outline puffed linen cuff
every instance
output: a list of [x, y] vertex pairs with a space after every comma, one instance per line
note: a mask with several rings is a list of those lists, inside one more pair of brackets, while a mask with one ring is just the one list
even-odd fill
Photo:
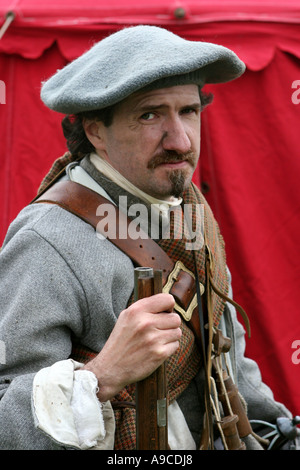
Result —
[[75, 448], [83, 450], [91, 449], [98, 450], [113, 450], [115, 425], [114, 414], [110, 402], [100, 403], [96, 396], [98, 385], [96, 377], [92, 372], [82, 369], [83, 365], [71, 359], [60, 361], [49, 367], [42, 369], [34, 376], [32, 404], [36, 427], [62, 446]]
[[[46, 434], [61, 446], [74, 448], [82, 450], [114, 450], [115, 423], [114, 414], [110, 401], [100, 403], [96, 396], [98, 385], [96, 377], [92, 372], [82, 369], [83, 365], [71, 359], [55, 363], [50, 367], [41, 369], [35, 376], [33, 384], [33, 411], [36, 427]], [[168, 407], [168, 439], [170, 448], [180, 450], [195, 450], [195, 444], [179, 405], [175, 400]]]

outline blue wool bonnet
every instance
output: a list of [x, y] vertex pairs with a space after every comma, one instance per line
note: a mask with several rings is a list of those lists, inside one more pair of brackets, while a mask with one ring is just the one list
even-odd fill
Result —
[[196, 41], [188, 41], [163, 28], [152, 26], [141, 25], [126, 28], [114, 33], [97, 43], [89, 50], [59, 71], [44, 83], [41, 90], [41, 99], [50, 109], [67, 114], [75, 114], [80, 112], [101, 109], [117, 103], [138, 90], [163, 88], [178, 85], [195, 84], [201, 87], [207, 83], [220, 83], [229, 81], [239, 77], [245, 71], [245, 65], [234, 52], [220, 45]]

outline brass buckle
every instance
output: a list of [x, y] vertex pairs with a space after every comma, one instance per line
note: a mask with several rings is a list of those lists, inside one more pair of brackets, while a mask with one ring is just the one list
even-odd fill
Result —
[[[162, 289], [164, 293], [169, 293], [174, 283], [177, 279], [180, 271], [183, 271], [188, 273], [195, 279], [194, 275], [191, 271], [187, 269], [181, 261], [177, 261], [173, 269], [169, 275], [167, 281]], [[197, 299], [197, 293], [195, 293], [191, 301], [187, 310], [184, 310], [175, 300], [175, 310], [182, 315], [182, 316], [187, 322], [191, 319], [193, 312], [197, 305], [198, 304]], [[205, 289], [202, 283], [199, 283], [200, 287], [200, 294], [202, 295]]]

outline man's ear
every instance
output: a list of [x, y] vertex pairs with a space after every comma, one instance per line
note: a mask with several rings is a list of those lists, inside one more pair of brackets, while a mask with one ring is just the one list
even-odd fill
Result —
[[95, 148], [97, 150], [104, 150], [105, 148], [104, 131], [103, 133], [104, 128], [104, 124], [100, 121], [93, 120], [89, 119], [83, 119], [83, 120], [82, 124], [86, 135], [88, 139]]

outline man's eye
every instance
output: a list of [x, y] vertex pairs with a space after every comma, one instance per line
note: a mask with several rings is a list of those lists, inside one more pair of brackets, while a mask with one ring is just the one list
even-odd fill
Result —
[[153, 119], [155, 116], [155, 114], [151, 112], [146, 112], [148, 113], [144, 113], [141, 117], [141, 119], [148, 121]]
[[185, 108], [180, 112], [183, 114], [191, 114], [196, 113], [197, 110], [196, 109], [192, 107], [187, 107], [189, 108]]

